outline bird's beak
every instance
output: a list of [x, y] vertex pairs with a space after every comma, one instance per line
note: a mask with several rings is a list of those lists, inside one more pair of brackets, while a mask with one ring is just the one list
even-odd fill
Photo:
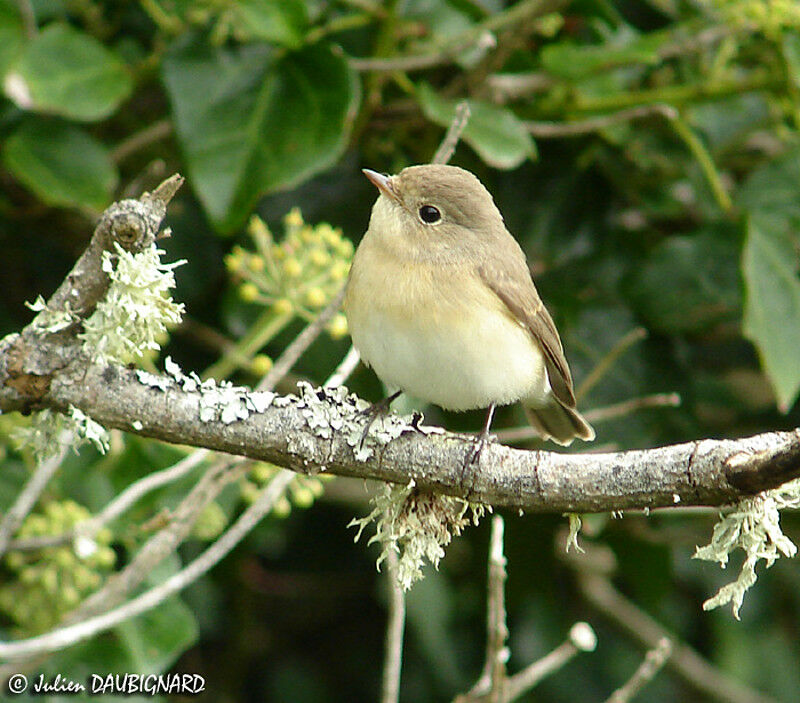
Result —
[[362, 171], [367, 178], [378, 188], [380, 192], [388, 197], [395, 202], [399, 202], [399, 196], [393, 184], [392, 177], [384, 175], [369, 169], [362, 169]]

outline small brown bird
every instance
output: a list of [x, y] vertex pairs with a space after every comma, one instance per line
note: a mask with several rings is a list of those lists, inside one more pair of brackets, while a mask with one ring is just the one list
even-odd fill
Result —
[[365, 176], [380, 190], [367, 231], [355, 253], [343, 303], [352, 339], [364, 362], [389, 386], [451, 411], [488, 408], [487, 419], [471, 461], [477, 458], [488, 434], [495, 406], [521, 402], [532, 425], [545, 438], [567, 446], [577, 437], [590, 442], [596, 433], [577, 410], [571, 375], [555, 325], [536, 291], [523, 251], [508, 230], [490, 194], [474, 174], [452, 165], [424, 165], [408, 167], [392, 177], [364, 169]]

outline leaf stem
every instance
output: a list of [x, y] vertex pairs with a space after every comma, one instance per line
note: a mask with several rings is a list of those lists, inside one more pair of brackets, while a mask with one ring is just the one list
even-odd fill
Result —
[[726, 215], [731, 213], [733, 209], [733, 203], [722, 182], [720, 174], [709, 151], [700, 139], [680, 115], [668, 117], [669, 122], [677, 134], [692, 153], [699, 165], [707, 181], [717, 203]]
[[749, 92], [785, 87], [785, 81], [763, 71], [757, 71], [742, 80], [722, 80], [710, 83], [701, 83], [661, 86], [657, 88], [629, 91], [607, 95], [577, 95], [573, 103], [566, 106], [567, 111], [585, 112], [609, 112], [626, 108], [659, 103], [677, 105]]

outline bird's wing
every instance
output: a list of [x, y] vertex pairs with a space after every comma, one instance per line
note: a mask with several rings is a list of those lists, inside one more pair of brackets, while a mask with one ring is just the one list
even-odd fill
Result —
[[555, 325], [539, 296], [531, 277], [529, 269], [523, 259], [520, 266], [512, 266], [517, 262], [497, 261], [484, 261], [478, 268], [478, 273], [483, 281], [500, 299], [516, 319], [525, 326], [543, 351], [550, 384], [554, 394], [559, 401], [571, 409], [576, 406], [571, 375]]

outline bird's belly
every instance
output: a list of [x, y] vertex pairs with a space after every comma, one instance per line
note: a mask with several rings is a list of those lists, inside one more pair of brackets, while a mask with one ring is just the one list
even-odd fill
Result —
[[488, 304], [449, 306], [435, 314], [431, 307], [441, 306], [443, 301], [432, 301], [428, 308], [417, 306], [414, 315], [400, 315], [373, 304], [360, 315], [350, 315], [350, 330], [355, 345], [364, 360], [386, 384], [447, 409], [462, 410], [513, 403], [522, 398], [544, 400], [550, 390], [541, 350], [527, 331], [491, 298]]

